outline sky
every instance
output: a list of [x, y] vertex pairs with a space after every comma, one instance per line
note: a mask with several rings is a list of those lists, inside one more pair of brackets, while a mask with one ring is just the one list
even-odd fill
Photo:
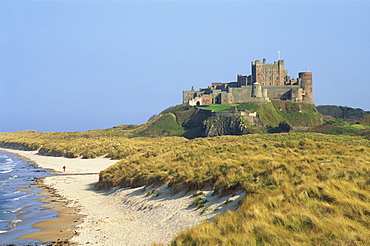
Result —
[[152, 116], [171, 106], [182, 103], [182, 90], [205, 88], [213, 82], [233, 82], [238, 74], [251, 75], [251, 61], [266, 59], [269, 64], [278, 59], [278, 50], [291, 77], [297, 77], [298, 72], [309, 71], [313, 73], [313, 92], [315, 104], [346, 106], [370, 110], [370, 14], [370, 1], [311, 0], [307, 1], [197, 0], [41, 0], [0, 0], [0, 132], [27, 130], [48, 131], [82, 131], [108, 128], [119, 125], [143, 124]]

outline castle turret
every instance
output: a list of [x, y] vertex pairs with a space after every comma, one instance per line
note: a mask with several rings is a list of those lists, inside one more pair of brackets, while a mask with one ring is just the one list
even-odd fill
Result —
[[262, 94], [262, 88], [261, 84], [260, 84], [257, 82], [256, 81], [253, 85], [252, 92], [252, 97], [262, 98], [260, 97], [264, 96]]
[[312, 72], [300, 72], [299, 75], [299, 83], [300, 87], [304, 90], [303, 98], [303, 102], [313, 104], [312, 89]]

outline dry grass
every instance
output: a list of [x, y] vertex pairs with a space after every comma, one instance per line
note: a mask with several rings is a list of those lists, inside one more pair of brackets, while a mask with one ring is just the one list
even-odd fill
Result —
[[4, 133], [0, 134], [0, 139], [3, 145], [13, 143], [13, 147], [30, 147], [46, 154], [89, 157], [106, 155], [113, 158], [124, 159], [100, 173], [100, 181], [97, 188], [108, 188], [116, 186], [131, 187], [153, 184], [169, 183], [175, 190], [200, 190], [206, 186], [212, 186], [215, 193], [233, 192], [237, 189], [244, 189], [246, 196], [237, 211], [217, 216], [214, 221], [207, 221], [189, 230], [180, 233], [173, 241], [172, 245], [366, 245], [370, 240], [370, 144], [368, 140], [358, 137], [326, 135], [314, 133], [296, 133], [264, 135], [227, 136], [189, 140], [179, 137], [149, 138], [89, 137], [72, 137], [68, 134], [44, 133], [31, 132], [26, 134]]

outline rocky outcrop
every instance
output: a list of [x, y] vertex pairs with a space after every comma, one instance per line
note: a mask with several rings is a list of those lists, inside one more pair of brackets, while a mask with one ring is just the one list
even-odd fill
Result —
[[211, 137], [225, 135], [242, 135], [246, 134], [255, 133], [251, 127], [246, 119], [242, 116], [212, 116], [203, 122], [202, 133], [203, 131], [203, 137]]

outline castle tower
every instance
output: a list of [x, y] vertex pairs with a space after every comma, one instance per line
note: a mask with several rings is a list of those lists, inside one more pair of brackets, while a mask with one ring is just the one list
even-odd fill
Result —
[[285, 78], [287, 75], [288, 71], [284, 69], [284, 60], [280, 60], [276, 61], [275, 60], [273, 64], [268, 64], [266, 63], [266, 59], [263, 59], [262, 64], [260, 60], [257, 60], [251, 63], [252, 79], [252, 83], [253, 85], [256, 81], [257, 82], [264, 86], [273, 85], [275, 86], [280, 85], [284, 85], [285, 83]]
[[303, 102], [313, 104], [312, 89], [312, 72], [300, 72], [299, 75], [299, 82], [300, 86], [304, 91], [303, 98]]

